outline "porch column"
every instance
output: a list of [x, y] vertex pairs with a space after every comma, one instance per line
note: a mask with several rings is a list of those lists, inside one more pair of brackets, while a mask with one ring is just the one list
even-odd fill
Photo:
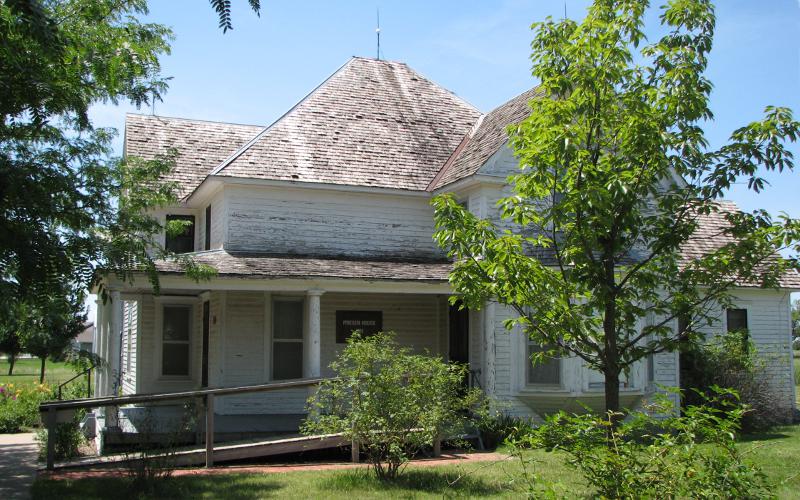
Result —
[[486, 394], [492, 396], [495, 391], [495, 364], [496, 356], [494, 315], [495, 317], [495, 302], [491, 301], [486, 301], [483, 311], [483, 363], [482, 372], [484, 385], [483, 389]]
[[108, 337], [108, 356], [107, 360], [109, 367], [109, 371], [110, 377], [107, 388], [111, 393], [110, 395], [117, 395], [120, 388], [121, 380], [121, 368], [120, 364], [121, 350], [121, 341], [123, 325], [123, 300], [119, 291], [113, 291], [111, 294], [112, 298], [111, 309], [112, 316], [110, 321], [111, 327], [110, 335]]
[[307, 378], [315, 378], [320, 376], [321, 372], [321, 345], [320, 298], [324, 291], [319, 289], [312, 289], [307, 291], [307, 306], [306, 310], [307, 314], [308, 336], [305, 346], [304, 366], [303, 375]]

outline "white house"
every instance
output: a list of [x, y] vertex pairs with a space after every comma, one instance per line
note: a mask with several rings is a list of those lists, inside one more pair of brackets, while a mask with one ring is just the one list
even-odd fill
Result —
[[[96, 352], [110, 362], [97, 378], [97, 395], [145, 393], [255, 384], [278, 380], [331, 375], [328, 367], [352, 329], [393, 330], [402, 344], [470, 365], [477, 383], [510, 413], [538, 418], [551, 410], [578, 408], [577, 401], [601, 407], [604, 379], [575, 359], [563, 359], [531, 368], [527, 340], [518, 332], [508, 332], [502, 324], [512, 311], [490, 302], [479, 311], [460, 312], [448, 305], [450, 264], [431, 238], [434, 226], [430, 198], [437, 193], [452, 192], [477, 215], [499, 218], [494, 202], [507, 192], [506, 178], [518, 164], [508, 146], [505, 126], [522, 120], [529, 112], [527, 103], [534, 91], [528, 91], [486, 114], [401, 63], [354, 57], [270, 126], [265, 127], [129, 114], [125, 124], [125, 154], [149, 158], [175, 146], [181, 154], [171, 179], [180, 182], [180, 204], [157, 213], [162, 219], [185, 218], [193, 222], [184, 235], [164, 241], [173, 251], [192, 252], [198, 262], [214, 265], [219, 274], [208, 282], [191, 281], [171, 262], [159, 263], [161, 294], [156, 297], [144, 275], [133, 283], [106, 278], [114, 300], [98, 306]], [[720, 320], [711, 330], [746, 326], [760, 350], [775, 355], [770, 364], [778, 407], [789, 417], [794, 409], [789, 293], [800, 288], [800, 276], [786, 276], [780, 290], [744, 288], [737, 291], [736, 309], [719, 312]], [[293, 430], [303, 416], [307, 389], [295, 389], [277, 393], [221, 398], [216, 407], [218, 426], [244, 431]], [[679, 357], [667, 352], [639, 365], [623, 383], [622, 404], [632, 406], [660, 385], [679, 386]], [[686, 256], [719, 243], [700, 230]], [[136, 407], [124, 410], [120, 425], [136, 427]], [[718, 220], [705, 221], [712, 230]]]

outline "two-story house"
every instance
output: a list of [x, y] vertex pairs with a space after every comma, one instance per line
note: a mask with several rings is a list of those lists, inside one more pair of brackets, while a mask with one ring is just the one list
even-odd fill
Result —
[[[191, 252], [197, 261], [215, 266], [219, 274], [208, 282], [193, 282], [172, 262], [159, 263], [161, 294], [155, 296], [145, 276], [129, 284], [107, 277], [113, 300], [98, 306], [96, 352], [110, 362], [97, 379], [97, 395], [145, 393], [243, 385], [332, 374], [328, 367], [353, 329], [395, 331], [400, 343], [471, 366], [476, 382], [508, 412], [537, 418], [556, 409], [579, 409], [578, 402], [602, 408], [603, 379], [575, 357], [532, 366], [529, 359], [531, 344], [520, 332], [505, 330], [503, 323], [513, 312], [491, 301], [478, 311], [460, 311], [448, 304], [450, 264], [431, 238], [434, 227], [430, 198], [438, 193], [453, 192], [476, 215], [500, 219], [494, 202], [508, 192], [506, 178], [518, 165], [507, 143], [506, 126], [527, 117], [532, 90], [485, 114], [401, 63], [354, 57], [270, 126], [265, 127], [129, 114], [125, 126], [125, 154], [148, 158], [176, 147], [181, 155], [170, 179], [180, 182], [180, 204], [157, 213], [164, 220], [181, 217], [192, 223], [184, 234], [162, 242], [176, 252]], [[800, 289], [800, 276], [790, 275], [780, 290], [740, 288], [735, 309], [719, 312], [720, 320], [709, 332], [746, 327], [761, 350], [775, 354], [770, 366], [778, 406], [790, 414], [794, 407], [789, 301], [790, 291]], [[243, 431], [294, 430], [303, 416], [307, 389], [294, 389], [275, 393], [221, 398], [216, 407], [218, 427]], [[679, 359], [677, 353], [662, 353], [638, 365], [623, 383], [622, 403], [630, 408], [660, 385], [679, 386]], [[123, 409], [121, 427], [136, 428], [136, 408]], [[701, 232], [696, 249], [716, 244]]]

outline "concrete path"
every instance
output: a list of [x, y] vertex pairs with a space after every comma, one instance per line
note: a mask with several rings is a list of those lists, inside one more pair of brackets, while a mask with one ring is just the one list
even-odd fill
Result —
[[25, 499], [30, 498], [30, 488], [36, 476], [38, 447], [35, 440], [35, 433], [21, 433], [17, 434], [0, 434], [0, 499]]

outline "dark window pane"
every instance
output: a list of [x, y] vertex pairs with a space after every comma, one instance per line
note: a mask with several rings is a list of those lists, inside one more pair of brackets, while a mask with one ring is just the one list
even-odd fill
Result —
[[528, 359], [527, 363], [528, 379], [528, 384], [550, 384], [555, 385], [560, 384], [560, 359], [545, 359], [541, 362], [533, 365], [529, 357], [535, 353], [541, 352], [545, 349], [538, 345], [534, 344], [528, 344]]
[[727, 332], [746, 330], [748, 327], [747, 309], [727, 309]]
[[273, 313], [274, 317], [273, 324], [274, 325], [273, 338], [278, 339], [303, 339], [303, 301], [275, 301], [273, 307]]
[[303, 344], [299, 342], [273, 342], [273, 380], [280, 380], [302, 378], [303, 350]]
[[211, 240], [211, 204], [205, 209], [205, 233], [204, 250], [210, 250]]
[[189, 343], [164, 343], [162, 353], [162, 375], [180, 375], [184, 376], [189, 375]]
[[185, 253], [194, 251], [194, 234], [195, 229], [194, 224], [195, 219], [194, 216], [188, 215], [167, 215], [166, 218], [167, 222], [178, 220], [184, 220], [192, 223], [186, 226], [181, 234], [170, 236], [172, 235], [167, 234], [165, 240], [165, 248], [169, 251], [176, 253]]
[[191, 308], [186, 306], [165, 306], [163, 309], [163, 340], [168, 341], [189, 341], [189, 329]]

